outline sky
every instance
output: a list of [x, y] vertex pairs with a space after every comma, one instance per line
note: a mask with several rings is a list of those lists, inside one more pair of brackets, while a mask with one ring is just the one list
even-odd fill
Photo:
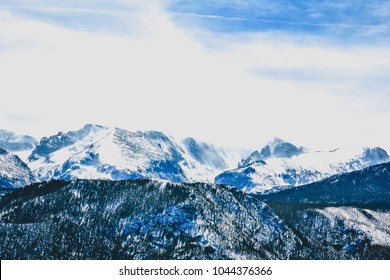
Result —
[[138, 0], [82, 1], [34, 0], [30, 1], [2, 0], [0, 6], [0, 89], [1, 96], [0, 128], [40, 138], [55, 134], [60, 131], [77, 130], [88, 122], [132, 130], [158, 130], [177, 138], [192, 137], [222, 146], [257, 148], [276, 136], [296, 144], [314, 148], [333, 148], [341, 146], [362, 145], [390, 147], [390, 2], [350, 0], [331, 1], [243, 0], [206, 0], [190, 1], [178, 0], [142, 1]]

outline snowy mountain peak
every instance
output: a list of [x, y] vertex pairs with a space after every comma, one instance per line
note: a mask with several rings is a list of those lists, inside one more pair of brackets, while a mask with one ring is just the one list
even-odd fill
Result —
[[[346, 173], [362, 169], [374, 165], [390, 161], [387, 152], [383, 149], [378, 147], [370, 148], [342, 148], [330, 151], [303, 152], [303, 149], [292, 148], [286, 143], [281, 143], [275, 147], [273, 155], [267, 158], [263, 158], [261, 152], [255, 151], [236, 169], [226, 171], [219, 175], [215, 179], [215, 183], [236, 186], [250, 192], [273, 192], [284, 188], [288, 188], [302, 185], [318, 181], [336, 174]], [[287, 155], [292, 151], [298, 151], [299, 153], [292, 157], [286, 156], [278, 156], [278, 148]]]
[[63, 148], [71, 146], [77, 142], [82, 140], [88, 136], [94, 135], [100, 132], [109, 130], [108, 128], [103, 126], [98, 125], [86, 124], [82, 129], [75, 131], [70, 131], [66, 133], [60, 132], [53, 136], [47, 137], [43, 137], [40, 142], [33, 151], [29, 157], [27, 161], [34, 161], [40, 158], [45, 158], [50, 154]]
[[269, 147], [271, 151], [271, 153], [273, 153], [276, 146], [277, 146], [284, 143], [288, 143], [288, 142], [280, 138], [276, 137], [275, 137], [267, 143], [265, 147], [268, 146], [269, 146]]
[[385, 150], [379, 147], [376, 147], [372, 148], [365, 148], [363, 154], [363, 159], [367, 161], [369, 161], [381, 163], [386, 161], [389, 160], [389, 156]]
[[39, 178], [43, 180], [80, 178], [81, 179], [104, 179], [119, 180], [141, 178], [147, 178], [169, 180], [175, 182], [212, 182], [216, 175], [227, 169], [234, 168], [241, 158], [242, 152], [218, 147], [190, 138], [179, 141], [158, 131], [138, 131], [134, 132], [119, 128], [112, 128], [96, 125], [86, 125], [82, 129], [65, 133], [61, 132], [56, 135], [47, 138], [43, 138], [29, 158], [30, 165]]
[[1, 148], [10, 152], [17, 151], [24, 151], [33, 149], [37, 144], [37, 142], [33, 137], [26, 135], [18, 135], [12, 132], [4, 130], [0, 130], [0, 148]]
[[270, 141], [259, 151], [255, 151], [247, 158], [243, 160], [239, 163], [238, 167], [244, 167], [257, 162], [262, 163], [266, 160], [273, 157], [278, 158], [290, 158], [304, 153], [305, 149], [302, 147], [298, 147], [277, 137], [275, 137]]
[[274, 139], [268, 142], [266, 146], [262, 148], [262, 153], [263, 157], [268, 155], [268, 157], [272, 156], [280, 158], [290, 158], [294, 156], [298, 155], [304, 152], [304, 148], [302, 147], [298, 147], [284, 140], [277, 137], [274, 137]]

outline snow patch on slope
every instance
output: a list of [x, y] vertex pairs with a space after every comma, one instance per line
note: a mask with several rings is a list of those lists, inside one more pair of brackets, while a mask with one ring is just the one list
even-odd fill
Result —
[[335, 224], [337, 219], [343, 220], [346, 225], [352, 228], [358, 229], [364, 232], [372, 239], [372, 243], [375, 244], [387, 246], [390, 246], [390, 212], [382, 212], [365, 209], [361, 209], [350, 207], [328, 207], [324, 209], [317, 209], [316, 211], [324, 216], [330, 220], [333, 225]]

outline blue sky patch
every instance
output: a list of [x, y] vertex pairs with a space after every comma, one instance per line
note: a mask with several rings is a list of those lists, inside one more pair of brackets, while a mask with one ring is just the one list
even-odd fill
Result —
[[331, 37], [337, 37], [342, 40], [349, 39], [369, 38], [374, 39], [379, 36], [388, 39], [390, 31], [389, 17], [390, 13], [390, 3], [386, 1], [353, 1], [349, 0], [337, 1], [289, 1], [281, 0], [271, 1], [267, 0], [259, 1], [252, 0], [246, 1], [235, 0], [225, 1], [194, 1], [172, 0], [168, 8], [173, 14], [173, 18], [182, 24], [197, 26], [216, 32], [260, 32], [279, 31], [290, 33], [325, 35]]

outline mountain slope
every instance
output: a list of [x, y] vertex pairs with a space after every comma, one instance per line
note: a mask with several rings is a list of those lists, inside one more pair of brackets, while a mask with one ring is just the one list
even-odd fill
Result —
[[[286, 188], [304, 185], [313, 182], [319, 181], [325, 178], [338, 174], [346, 173], [389, 161], [389, 157], [386, 151], [378, 147], [372, 148], [345, 148], [328, 151], [317, 151], [313, 152], [294, 146], [279, 139], [272, 145], [270, 144], [263, 148], [261, 152], [257, 151], [253, 153], [245, 160], [241, 162], [240, 167], [235, 169], [226, 171], [218, 175], [215, 179], [215, 183], [236, 186], [248, 192], [261, 193], [274, 192]], [[280, 151], [275, 155], [276, 148], [280, 146]]]
[[390, 259], [390, 163], [387, 163], [369, 167], [363, 170], [334, 176], [325, 180], [296, 188], [258, 197], [272, 207], [278, 215], [293, 232], [300, 238], [307, 248], [311, 248], [311, 252], [318, 252], [319, 258], [352, 258], [375, 259]]
[[97, 125], [86, 125], [81, 130], [64, 133], [60, 132], [56, 135], [47, 138], [43, 138], [29, 158], [29, 164], [39, 178], [43, 180], [79, 178], [81, 179], [108, 179], [117, 180], [143, 178], [165, 179], [175, 182], [194, 182], [199, 181], [208, 182], [212, 181], [214, 177], [225, 169], [234, 166], [241, 156], [240, 152], [217, 147], [188, 138], [180, 143], [158, 131], [132, 132], [117, 128], [110, 128]]
[[328, 207], [317, 205], [296, 204], [288, 203], [268, 202], [267, 204], [271, 207], [283, 221], [284, 225], [291, 229], [294, 233], [301, 241], [304, 248], [299, 255], [304, 259], [390, 259], [390, 209], [379, 209], [373, 210], [362, 207], [344, 206], [334, 206]]
[[286, 190], [276, 193], [263, 196], [267, 201], [288, 203], [332, 206], [336, 205], [351, 206], [371, 206], [375, 208], [384, 206], [386, 209], [390, 209], [390, 162], [369, 167], [365, 169], [345, 174], [340, 174], [324, 180], [292, 189]]
[[244, 193], [236, 188], [198, 183], [191, 184], [158, 182], [145, 180], [108, 181], [91, 180], [53, 181], [47, 183], [40, 183], [16, 190], [0, 198], [0, 259], [177, 259], [390, 259], [390, 209], [373, 210], [351, 206], [332, 207], [283, 202], [267, 202], [271, 208], [252, 195]]
[[28, 185], [37, 181], [36, 178], [29, 168], [18, 156], [10, 154], [6, 151], [0, 148], [0, 189], [6, 189], [19, 188]]
[[297, 247], [297, 240], [290, 230], [284, 226], [271, 209], [253, 197], [233, 188], [198, 183], [194, 184], [176, 184], [145, 180], [113, 181], [96, 181], [80, 180], [76, 181], [53, 181], [49, 183], [40, 183], [19, 190], [0, 198], [0, 259], [276, 259], [289, 259]]

